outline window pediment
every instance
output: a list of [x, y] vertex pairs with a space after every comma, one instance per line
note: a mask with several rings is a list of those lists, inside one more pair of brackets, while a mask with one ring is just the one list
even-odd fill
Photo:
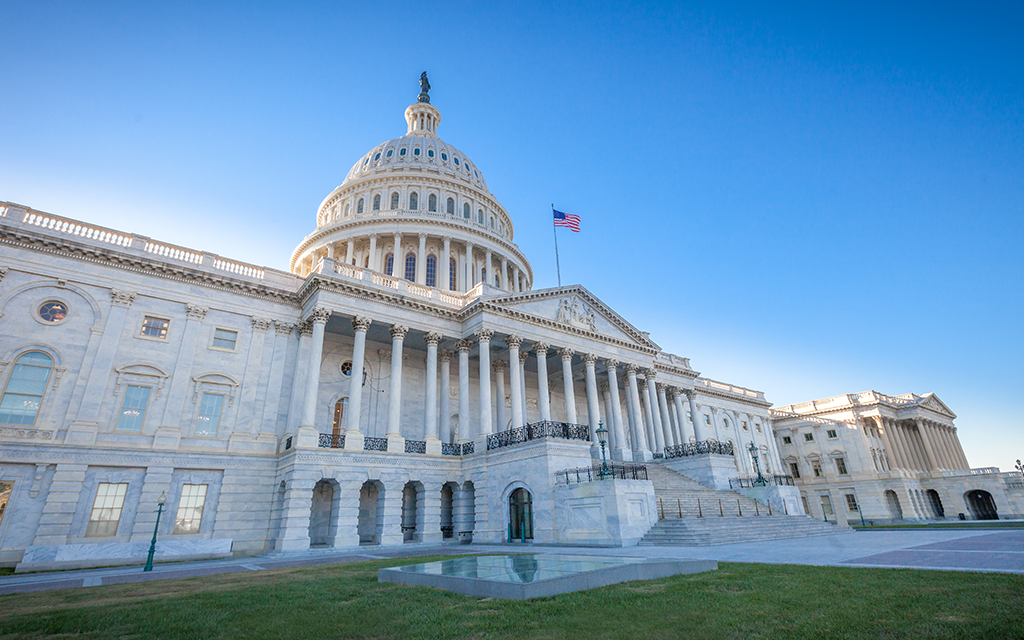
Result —
[[155, 383], [154, 401], [159, 398], [165, 382], [171, 376], [168, 372], [155, 365], [142, 362], [137, 362], [124, 365], [115, 369], [117, 378], [113, 393], [114, 397], [118, 397], [122, 387], [127, 382], [146, 382], [151, 384]]
[[194, 388], [192, 402], [196, 403], [200, 395], [204, 391], [208, 391], [224, 393], [228, 394], [227, 403], [228, 407], [232, 406], [235, 394], [240, 384], [235, 378], [225, 373], [219, 372], [212, 372], [193, 377]]

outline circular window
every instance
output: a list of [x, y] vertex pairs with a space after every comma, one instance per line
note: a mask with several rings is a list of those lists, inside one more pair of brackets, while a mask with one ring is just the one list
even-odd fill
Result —
[[51, 323], [58, 323], [64, 320], [68, 314], [68, 308], [64, 303], [57, 301], [49, 301], [44, 303], [39, 307], [38, 312], [39, 317], [46, 322]]
[[432, 158], [436, 155], [435, 154], [433, 149], [429, 149], [428, 151], [428, 155], [431, 159]]
[[447, 161], [448, 159], [448, 157], [446, 153], [442, 152], [441, 155], [441, 157], [443, 161]]
[[353, 364], [351, 361], [344, 361], [341, 366], [341, 371], [343, 375], [347, 376], [351, 376], [352, 372]]

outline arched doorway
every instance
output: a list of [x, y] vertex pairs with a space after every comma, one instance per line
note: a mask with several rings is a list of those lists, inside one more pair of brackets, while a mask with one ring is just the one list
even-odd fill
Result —
[[455, 496], [457, 492], [457, 484], [453, 482], [448, 482], [441, 487], [441, 508], [440, 527], [443, 540], [449, 540], [454, 538], [455, 528], [454, 516]]
[[937, 518], [944, 518], [944, 509], [937, 491], [933, 489], [928, 489], [927, 495], [933, 514]]
[[334, 538], [332, 534], [333, 516], [333, 507], [335, 495], [335, 488], [330, 480], [322, 479], [314, 486], [312, 498], [309, 529], [310, 546], [333, 546]]
[[458, 492], [456, 498], [455, 514], [456, 528], [460, 542], [467, 543], [472, 542], [475, 525], [475, 484], [471, 481], [466, 481]]
[[373, 545], [380, 544], [383, 527], [384, 487], [379, 480], [367, 480], [360, 489], [359, 512], [357, 527], [360, 545]]
[[533, 508], [532, 493], [521, 487], [514, 490], [509, 497], [509, 541], [524, 541], [533, 539]]
[[997, 509], [994, 500], [989, 492], [982, 490], [973, 490], [966, 493], [965, 497], [971, 512], [975, 519], [982, 520], [998, 520]]
[[401, 528], [403, 536], [403, 542], [413, 542], [420, 540], [419, 523], [419, 510], [422, 503], [419, 494], [423, 487], [421, 483], [411, 481], [406, 483], [403, 489], [402, 515]]
[[885, 490], [885, 496], [886, 502], [892, 519], [897, 520], [903, 519], [903, 514], [899, 499], [895, 491], [891, 490]]

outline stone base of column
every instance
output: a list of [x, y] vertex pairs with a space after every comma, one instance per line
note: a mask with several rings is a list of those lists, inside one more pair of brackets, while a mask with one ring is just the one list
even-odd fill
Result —
[[155, 433], [152, 448], [155, 450], [177, 450], [179, 446], [181, 436], [181, 432], [179, 428], [171, 426], [160, 426]]
[[474, 444], [474, 451], [476, 454], [485, 453], [487, 452], [487, 442], [488, 434], [480, 434], [473, 440]]
[[318, 449], [319, 433], [315, 427], [311, 426], [299, 426], [297, 430], [296, 435], [293, 441], [293, 448], [298, 449]]
[[99, 430], [98, 422], [93, 422], [75, 421], [69, 427], [66, 434], [64, 443], [68, 445], [76, 445], [91, 446], [95, 443]]
[[387, 451], [390, 453], [404, 453], [405, 449], [405, 438], [398, 434], [390, 433], [386, 435], [387, 443]]
[[345, 432], [345, 441], [344, 450], [349, 451], [363, 451], [365, 435], [356, 429], [350, 428]]
[[610, 455], [610, 458], [616, 461], [628, 462], [633, 461], [633, 454], [631, 450], [625, 447], [616, 447]]
[[649, 462], [653, 460], [653, 453], [647, 450], [641, 450], [633, 452], [633, 460], [643, 462]]
[[272, 454], [276, 452], [277, 442], [276, 434], [259, 433], [261, 434], [243, 433], [234, 433], [229, 437], [228, 448], [229, 453], [256, 454]]
[[310, 546], [310, 539], [308, 535], [304, 537], [278, 540], [275, 545], [275, 550], [284, 551], [309, 550]]
[[426, 448], [426, 455], [441, 455], [441, 441], [437, 437], [431, 436], [425, 436]]

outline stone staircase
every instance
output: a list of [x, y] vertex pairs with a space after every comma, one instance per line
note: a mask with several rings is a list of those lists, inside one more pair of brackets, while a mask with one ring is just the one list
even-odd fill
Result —
[[837, 534], [844, 531], [838, 527], [803, 515], [787, 515], [778, 511], [781, 505], [769, 507], [733, 491], [715, 490], [661, 465], [648, 463], [648, 476], [653, 483], [658, 504], [659, 521], [638, 544], [645, 546], [702, 546], [762, 540]]

